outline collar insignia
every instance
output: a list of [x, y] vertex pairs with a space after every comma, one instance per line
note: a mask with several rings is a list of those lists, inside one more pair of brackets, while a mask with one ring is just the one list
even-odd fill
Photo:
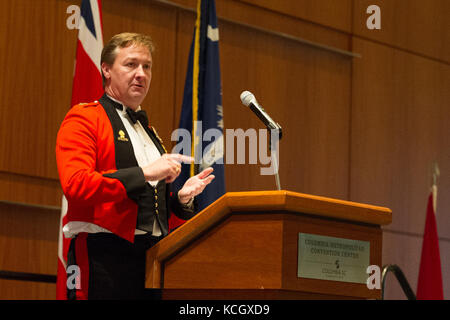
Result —
[[118, 134], [119, 134], [118, 140], [121, 141], [125, 141], [125, 142], [129, 141], [128, 138], [125, 137], [125, 132], [123, 130], [119, 130]]
[[167, 152], [167, 151], [165, 147], [164, 146], [163, 141], [159, 136], [153, 126], [150, 127], [151, 130], [159, 141], [161, 145], [165, 152], [166, 154]]

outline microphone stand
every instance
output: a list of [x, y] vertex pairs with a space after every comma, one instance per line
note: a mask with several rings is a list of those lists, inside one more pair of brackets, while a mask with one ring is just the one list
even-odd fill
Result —
[[[269, 147], [271, 155], [271, 159], [274, 166], [275, 174], [275, 180], [277, 188], [277, 190], [281, 190], [281, 187], [279, 175], [278, 171], [279, 171], [278, 163], [277, 158], [277, 153], [279, 140], [281, 140], [282, 135], [282, 131], [281, 127], [277, 122], [277, 128], [272, 128], [269, 126], [267, 126], [267, 130], [268, 130], [270, 134]], [[278, 135], [276, 140], [275, 143], [275, 149], [274, 147], [275, 152], [272, 152], [272, 130], [276, 131], [277, 135]]]

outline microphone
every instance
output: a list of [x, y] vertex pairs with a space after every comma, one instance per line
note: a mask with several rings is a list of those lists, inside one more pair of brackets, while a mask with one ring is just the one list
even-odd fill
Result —
[[[270, 145], [272, 164], [274, 169], [274, 173], [277, 187], [278, 190], [282, 190], [281, 189], [280, 181], [278, 171], [278, 143], [282, 136], [282, 130], [280, 125], [272, 120], [272, 118], [266, 113], [264, 109], [257, 101], [255, 97], [251, 92], [247, 91], [243, 91], [240, 96], [240, 98], [243, 104], [251, 109], [266, 126], [269, 131], [271, 132]], [[278, 131], [278, 140], [273, 135], [272, 129]]]
[[242, 103], [246, 106], [250, 107], [250, 108], [266, 126], [269, 129], [279, 130], [279, 136], [281, 140], [281, 127], [279, 124], [272, 120], [272, 118], [266, 113], [264, 109], [257, 101], [255, 97], [251, 92], [247, 91], [243, 91], [240, 96]]

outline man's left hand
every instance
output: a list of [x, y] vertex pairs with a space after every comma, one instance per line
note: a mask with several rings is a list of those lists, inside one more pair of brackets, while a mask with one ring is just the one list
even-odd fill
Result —
[[178, 196], [181, 203], [184, 204], [188, 203], [191, 199], [201, 193], [204, 189], [216, 176], [210, 174], [213, 172], [213, 168], [209, 167], [198, 174], [188, 179], [178, 193]]

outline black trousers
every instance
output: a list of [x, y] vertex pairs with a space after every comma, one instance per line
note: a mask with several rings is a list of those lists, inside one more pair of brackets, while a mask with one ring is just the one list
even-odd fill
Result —
[[[71, 241], [68, 253], [68, 270], [73, 270], [77, 271], [78, 280], [72, 282], [68, 281], [68, 300], [87, 299], [91, 300], [106, 299], [144, 299], [145, 279], [146, 251], [158, 242], [161, 238], [148, 235], [135, 235], [135, 243], [131, 243], [111, 233], [80, 233]], [[67, 277], [75, 275], [75, 272]]]

